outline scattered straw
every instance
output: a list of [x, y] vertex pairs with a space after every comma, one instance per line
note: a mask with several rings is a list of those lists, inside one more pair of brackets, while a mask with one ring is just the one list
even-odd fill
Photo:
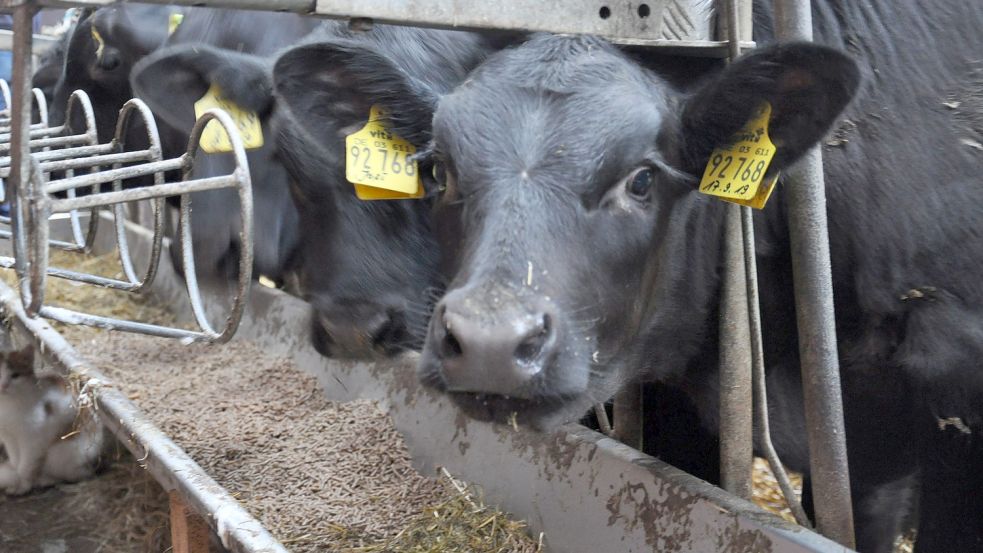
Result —
[[[778, 515], [790, 522], [796, 522], [786, 503], [785, 499], [775, 477], [772, 472], [768, 463], [765, 459], [755, 457], [753, 465], [752, 481], [753, 485], [752, 500], [760, 507], [770, 512]], [[797, 497], [801, 498], [802, 484], [802, 475], [790, 471], [789, 476], [792, 486], [796, 493]]]

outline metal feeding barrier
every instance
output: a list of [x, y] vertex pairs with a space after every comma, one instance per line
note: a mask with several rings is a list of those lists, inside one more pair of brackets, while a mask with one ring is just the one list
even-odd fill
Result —
[[[63, 125], [49, 126], [45, 96], [38, 88], [31, 93], [40, 120], [27, 126], [28, 155], [21, 167], [25, 178], [13, 179], [13, 121], [10, 110], [0, 112], [0, 158], [0, 177], [6, 180], [11, 215], [0, 217], [0, 237], [13, 239], [14, 257], [0, 256], [0, 267], [13, 268], [17, 273], [23, 305], [28, 314], [63, 322], [188, 340], [225, 342], [234, 335], [246, 303], [252, 274], [252, 201], [250, 177], [245, 152], [235, 124], [223, 110], [210, 110], [197, 120], [184, 155], [164, 160], [154, 115], [140, 99], [130, 99], [120, 110], [112, 140], [99, 144], [95, 116], [87, 93], [78, 89], [68, 98]], [[156, 275], [165, 233], [166, 197], [180, 196], [178, 234], [184, 276], [198, 330], [189, 330], [101, 316], [49, 305], [44, 302], [45, 279], [49, 276], [127, 292], [142, 292], [150, 287]], [[239, 195], [242, 230], [237, 287], [226, 321], [220, 329], [213, 328], [204, 309], [196, 274], [191, 229], [192, 199], [189, 193], [234, 187]], [[49, 247], [74, 252], [88, 252], [94, 239], [102, 209], [108, 209], [113, 217], [122, 278], [114, 278], [48, 266]], [[202, 131], [211, 120], [217, 120], [231, 139], [235, 168], [227, 175], [197, 179], [190, 179]], [[150, 200], [153, 217], [153, 243], [147, 266], [141, 273], [134, 267], [125, 229], [127, 202]], [[71, 224], [72, 241], [49, 240], [49, 220], [67, 213]], [[145, 132], [146, 147], [133, 147], [132, 130], [139, 124]], [[6, 82], [0, 79], [0, 89], [7, 106], [17, 105]], [[166, 174], [180, 171], [181, 181], [167, 183]], [[88, 210], [88, 229], [83, 233], [81, 211]], [[131, 186], [132, 179], [153, 180], [143, 186]]]
[[[133, 99], [121, 112], [113, 141], [99, 145], [88, 99], [78, 92], [69, 102], [67, 121], [84, 121], [84, 129], [48, 125], [43, 95], [30, 89], [32, 45], [31, 19], [40, 7], [102, 7], [112, 0], [0, 0], [0, 8], [14, 13], [14, 34], [8, 38], [14, 55], [13, 92], [0, 80], [0, 89], [11, 110], [0, 114], [0, 157], [0, 169], [12, 207], [11, 228], [0, 233], [13, 238], [15, 258], [0, 258], [0, 265], [17, 269], [27, 325], [36, 323], [27, 315], [163, 336], [218, 341], [230, 339], [242, 315], [251, 276], [252, 216], [248, 169], [239, 135], [224, 112], [207, 112], [196, 125], [184, 156], [162, 160], [155, 124], [145, 105]], [[509, 0], [505, 5], [459, 0], [433, 0], [423, 4], [366, 0], [144, 0], [148, 3], [288, 12], [367, 23], [382, 22], [445, 28], [597, 34], [617, 44], [663, 48], [664, 52], [690, 56], [734, 57], [753, 45], [750, 0], [651, 0], [639, 3], [586, 0]], [[785, 177], [806, 415], [817, 531], [850, 548], [854, 542], [833, 310], [822, 168], [818, 148]], [[720, 345], [721, 480], [724, 490], [749, 499], [753, 441], [757, 437], [800, 524], [809, 526], [768, 437], [768, 422], [751, 211], [735, 206], [727, 212], [727, 232], [744, 238], [727, 246], [720, 324], [729, 326]], [[200, 328], [197, 332], [93, 316], [43, 304], [44, 280], [48, 275], [126, 291], [143, 291], [153, 282], [162, 244], [163, 197], [181, 194], [180, 239], [185, 280], [193, 311]], [[218, 333], [209, 326], [198, 290], [190, 232], [190, 192], [236, 186], [241, 203], [243, 228], [238, 287], [226, 326]], [[125, 281], [47, 267], [48, 247], [83, 252], [89, 247], [99, 218], [91, 215], [84, 234], [81, 210], [111, 209]], [[698, 498], [684, 505], [663, 501], [647, 515], [658, 530], [682, 528], [687, 538], [698, 523], [689, 510], [717, 516], [708, 526], [719, 529], [731, 523], [719, 518], [731, 496], [719, 498], [700, 486], [687, 484], [688, 497]], [[206, 179], [189, 179], [201, 132], [209, 119], [218, 119], [230, 136], [237, 166], [231, 175]], [[640, 447], [644, 420], [640, 387], [630, 386], [615, 400], [611, 422], [603, 405], [596, 408], [599, 427], [631, 447]], [[123, 203], [134, 200], [152, 200], [154, 227], [147, 271], [138, 277], [129, 256]], [[774, 0], [778, 40], [811, 40], [810, 0]], [[72, 242], [48, 240], [48, 217], [61, 214], [71, 219]], [[128, 150], [124, 138], [127, 127], [138, 119], [145, 125], [149, 148]], [[232, 536], [236, 551], [267, 551], [254, 536]], [[645, 476], [659, 486], [679, 476], [660, 468]], [[828, 544], [817, 543], [776, 546], [776, 550], [831, 550]], [[153, 177], [153, 185], [125, 189], [125, 179]], [[493, 447], [496, 441], [490, 432], [486, 441], [468, 436], [468, 447]], [[244, 325], [267, 324], [253, 339], [272, 340], [268, 326], [279, 322], [253, 321]], [[459, 466], [463, 470], [483, 460], [500, 458], [473, 454]], [[220, 516], [205, 500], [190, 503], [217, 520]], [[181, 182], [165, 183], [165, 172], [182, 170]], [[709, 13], [714, 4], [720, 16], [715, 34]], [[341, 371], [342, 364], [306, 355]], [[32, 122], [32, 101], [38, 106], [39, 121]], [[808, 538], [815, 535], [797, 528], [792, 535]], [[474, 474], [494, 473], [497, 467], [488, 466]], [[772, 538], [778, 528], [765, 525]], [[665, 497], [663, 487], [654, 496]]]

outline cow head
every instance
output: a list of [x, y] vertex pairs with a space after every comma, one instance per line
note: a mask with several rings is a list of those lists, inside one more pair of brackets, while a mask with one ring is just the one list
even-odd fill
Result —
[[[252, 183], [254, 211], [254, 272], [279, 282], [284, 280], [294, 265], [298, 242], [297, 212], [290, 197], [288, 173], [276, 159], [276, 138], [269, 123], [273, 110], [272, 88], [267, 61], [259, 57], [221, 49], [203, 44], [181, 44], [164, 48], [143, 59], [134, 69], [132, 79], [134, 93], [145, 101], [157, 117], [163, 130], [171, 129], [181, 136], [182, 151], [196, 120], [194, 104], [215, 84], [224, 96], [245, 110], [255, 112], [260, 117], [264, 140], [262, 147], [246, 151]], [[232, 188], [192, 193], [192, 230], [195, 260], [203, 276], [234, 280], [237, 275], [242, 225], [239, 214], [237, 193]], [[198, 150], [190, 179], [230, 174], [235, 167], [232, 153], [211, 154]], [[180, 245], [173, 241], [170, 254], [177, 267], [180, 262]]]
[[[420, 348], [435, 290], [440, 285], [436, 270], [438, 256], [430, 225], [431, 199], [366, 201], [358, 199], [345, 171], [345, 138], [365, 126], [373, 104], [389, 111], [393, 130], [421, 150], [429, 143], [429, 119], [439, 95], [452, 89], [488, 51], [477, 36], [466, 33], [377, 26], [367, 33], [352, 33], [339, 29], [334, 37], [298, 47], [283, 54], [275, 64], [274, 77], [279, 112], [284, 116], [278, 120], [279, 153], [295, 177], [294, 195], [301, 217], [304, 239], [301, 287], [313, 307], [312, 330], [315, 347], [324, 355], [350, 357], [385, 354]], [[426, 161], [417, 168], [421, 174], [431, 171]]]
[[[145, 59], [133, 74], [134, 89], [167, 124], [191, 127], [193, 103], [214, 83], [228, 99], [260, 115], [266, 138], [262, 163], [251, 162], [255, 195], [268, 179], [257, 177], [257, 170], [288, 173], [294, 204], [299, 212], [299, 289], [313, 307], [312, 328], [315, 347], [326, 356], [347, 357], [390, 355], [421, 344], [436, 278], [436, 251], [429, 224], [429, 200], [359, 201], [345, 177], [344, 137], [365, 125], [371, 105], [384, 105], [395, 115], [397, 132], [423, 149], [428, 142], [429, 122], [437, 91], [450, 90], [483, 56], [484, 49], [471, 34], [377, 27], [366, 33], [351, 33], [342, 25], [329, 25], [310, 43], [287, 50], [277, 61], [271, 77], [266, 60], [202, 45], [171, 47]], [[256, 255], [269, 230], [259, 222], [268, 205], [256, 198]], [[412, 127], [398, 124], [400, 119], [423, 122]], [[156, 84], [166, 79], [171, 85], [164, 90]]]
[[129, 80], [130, 72], [137, 61], [160, 46], [167, 36], [168, 18], [173, 8], [119, 4], [97, 10], [91, 15], [82, 19], [74, 26], [65, 51], [63, 69], [53, 91], [49, 112], [51, 125], [63, 124], [68, 97], [76, 90], [84, 90], [89, 96], [92, 103], [100, 142], [106, 142], [113, 138], [118, 111], [132, 96]]
[[[764, 101], [772, 105], [770, 133], [779, 149], [769, 171], [782, 170], [817, 142], [852, 96], [859, 77], [854, 63], [834, 50], [802, 44], [763, 48], [741, 59], [686, 96], [602, 41], [587, 37], [540, 37], [490, 58], [461, 87], [442, 99], [433, 119], [433, 158], [441, 191], [436, 207], [436, 228], [449, 259], [451, 282], [432, 317], [420, 365], [421, 380], [448, 393], [476, 417], [503, 420], [513, 415], [540, 427], [577, 418], [594, 402], [607, 400], [641, 364], [683, 366], [694, 355], [692, 335], [701, 331], [714, 308], [723, 204], [695, 191], [711, 150], [726, 143]], [[675, 329], [665, 347], [644, 348], [654, 327]]]

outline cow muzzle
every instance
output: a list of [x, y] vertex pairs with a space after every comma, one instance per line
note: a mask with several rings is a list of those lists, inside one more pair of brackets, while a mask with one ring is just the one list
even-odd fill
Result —
[[558, 319], [555, 306], [544, 299], [534, 299], [521, 302], [488, 296], [477, 298], [461, 290], [455, 290], [447, 295], [438, 305], [431, 326], [431, 344], [439, 359], [442, 379], [448, 391], [490, 394], [520, 398], [532, 398], [544, 380], [547, 369], [556, 356], [559, 340]]

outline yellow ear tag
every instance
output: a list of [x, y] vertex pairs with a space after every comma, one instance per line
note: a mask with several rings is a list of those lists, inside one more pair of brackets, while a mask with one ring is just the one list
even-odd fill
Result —
[[[217, 85], [213, 84], [202, 98], [195, 102], [194, 106], [196, 119], [201, 117], [204, 112], [212, 108], [220, 108], [226, 111], [233, 120], [238, 128], [244, 147], [248, 150], [262, 147], [264, 142], [262, 129], [258, 115], [254, 112], [244, 110], [234, 103], [221, 96], [221, 92]], [[217, 120], [212, 120], [206, 126], [201, 135], [199, 143], [204, 151], [208, 153], [232, 152], [232, 144], [224, 129]]]
[[[768, 135], [768, 125], [771, 112], [771, 104], [765, 103], [733, 138], [734, 142], [726, 148], [717, 148], [712, 153], [699, 186], [700, 192], [718, 197], [724, 200], [761, 209], [769, 196], [777, 178], [770, 179], [770, 186], [761, 189], [761, 184], [776, 150]], [[766, 192], [759, 200], [759, 189]]]
[[418, 172], [417, 162], [410, 159], [417, 149], [410, 143], [392, 132], [386, 120], [387, 115], [381, 107], [375, 105], [370, 108], [369, 120], [360, 130], [346, 137], [346, 179], [355, 186], [356, 197], [363, 200], [406, 199], [419, 198], [423, 196], [423, 189]]
[[105, 44], [103, 39], [98, 31], [94, 26], [90, 26], [91, 34], [97, 46], [96, 55], [96, 60], [101, 60], [104, 50]]
[[168, 36], [172, 35], [176, 30], [183, 20], [184, 14], [180, 13], [173, 13], [169, 15], [168, 26]]

